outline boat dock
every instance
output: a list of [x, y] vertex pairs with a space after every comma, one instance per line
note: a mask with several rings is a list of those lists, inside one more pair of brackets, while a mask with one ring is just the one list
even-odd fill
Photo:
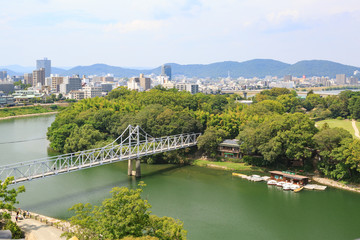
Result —
[[[301, 184], [296, 184], [280, 181], [281, 180], [278, 178], [274, 178], [272, 172], [272, 177], [266, 176], [253, 175], [249, 176], [245, 174], [237, 173], [233, 172], [231, 176], [239, 177], [250, 181], [259, 182], [263, 181], [267, 182], [268, 185], [275, 185], [281, 187], [285, 190], [295, 190], [293, 191], [298, 192], [302, 190], [299, 190], [295, 191], [296, 189], [303, 188], [309, 190], [318, 190], [322, 191], [326, 189], [328, 187], [326, 186], [315, 184], [308, 184], [307, 181], [306, 177], [301, 176], [301, 177], [298, 175], [294, 175], [295, 178], [296, 176], [296, 180], [299, 180], [307, 183], [303, 185]], [[285, 186], [287, 185], [296, 185], [296, 187], [291, 188], [291, 186]], [[281, 178], [282, 181], [284, 179], [282, 178]], [[286, 175], [288, 175], [287, 172]]]

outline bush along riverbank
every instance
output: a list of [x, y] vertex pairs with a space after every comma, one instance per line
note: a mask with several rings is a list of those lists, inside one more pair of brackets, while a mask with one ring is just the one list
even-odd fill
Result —
[[35, 116], [45, 114], [53, 114], [58, 112], [62, 107], [58, 107], [57, 105], [52, 105], [48, 106], [42, 106], [24, 107], [8, 108], [4, 108], [0, 109], [0, 120], [2, 120], [20, 117]]

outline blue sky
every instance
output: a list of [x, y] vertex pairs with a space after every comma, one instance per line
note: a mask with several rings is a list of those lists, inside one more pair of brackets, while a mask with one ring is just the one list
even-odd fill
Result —
[[289, 63], [294, 63], [301, 60], [320, 59], [329, 60], [360, 67], [360, 4], [358, 0], [220, 0], [64, 0], [0, 0], [1, 7], [0, 16], [0, 65], [20, 64], [26, 66], [34, 66], [36, 59], [47, 57], [52, 60], [53, 66], [73, 66], [100, 63], [127, 67], [132, 66], [153, 67], [169, 62], [184, 64], [198, 63], [203, 64], [221, 61], [244, 61], [257, 58], [270, 58]]

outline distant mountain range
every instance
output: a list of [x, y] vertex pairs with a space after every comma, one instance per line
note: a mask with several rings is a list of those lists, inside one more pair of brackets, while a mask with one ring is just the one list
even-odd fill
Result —
[[[184, 65], [173, 63], [167, 63], [171, 66], [173, 75], [183, 75], [189, 77], [199, 77], [204, 78], [208, 77], [212, 78], [221, 77], [227, 77], [229, 75], [236, 78], [241, 76], [246, 78], [257, 77], [262, 78], [269, 75], [282, 77], [287, 74], [299, 77], [304, 75], [309, 76], [328, 76], [333, 78], [338, 74], [344, 73], [348, 76], [352, 75], [356, 69], [360, 71], [360, 67], [351, 66], [329, 61], [321, 60], [306, 60], [298, 62], [294, 64], [289, 64], [270, 59], [256, 59], [243, 62], [228, 61], [209, 64], [196, 64]], [[139, 73], [149, 74], [153, 73], [158, 75], [161, 71], [161, 66], [153, 69], [146, 69], [142, 70], [118, 67], [104, 64], [95, 64], [88, 66], [78, 66], [65, 71], [65, 69], [52, 67], [52, 73], [66, 76], [75, 74], [84, 75], [96, 75], [100, 76], [110, 73], [117, 77], [131, 77], [141, 74]], [[26, 72], [31, 72], [30, 67], [23, 67], [16, 65], [12, 65], [10, 66], [0, 67], [0, 70], [7, 70], [9, 75], [21, 75]]]

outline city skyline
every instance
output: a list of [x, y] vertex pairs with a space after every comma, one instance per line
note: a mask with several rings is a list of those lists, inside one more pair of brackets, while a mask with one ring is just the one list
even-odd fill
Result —
[[334, 1], [317, 0], [275, 1], [203, 1], [199, 0], [189, 1], [182, 0], [174, 1], [119, 1], [107, 0], [99, 2], [59, 0], [32, 0], [23, 2], [7, 1], [1, 4], [3, 10], [0, 14], [0, 29], [3, 36], [0, 40], [3, 56], [0, 61], [0, 66], [16, 64], [27, 66], [33, 66], [35, 60], [46, 56], [53, 61], [53, 66], [67, 66], [90, 65], [96, 63], [103, 63], [115, 66], [132, 67], [136, 66], [149, 68], [172, 62], [183, 64], [199, 63], [204, 64], [223, 61], [245, 61], [251, 59], [274, 59], [288, 63], [294, 63], [302, 60], [321, 59], [338, 62], [348, 65], [360, 66], [360, 50], [357, 46], [360, 34], [356, 29], [360, 21], [360, 6], [356, 0]]

